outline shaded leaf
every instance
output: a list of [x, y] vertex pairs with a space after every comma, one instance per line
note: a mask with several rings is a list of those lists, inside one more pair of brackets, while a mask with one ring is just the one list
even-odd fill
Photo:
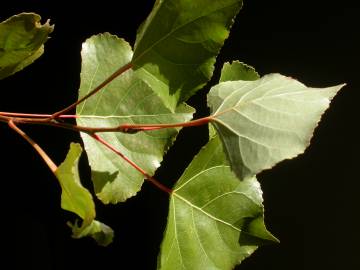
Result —
[[73, 229], [73, 238], [80, 238], [86, 236], [91, 236], [101, 245], [107, 245], [111, 243], [113, 236], [113, 232], [111, 228], [101, 222], [94, 220], [96, 215], [95, 208], [91, 193], [87, 189], [83, 187], [80, 181], [78, 169], [78, 164], [82, 151], [81, 145], [72, 143], [68, 154], [65, 160], [58, 168], [55, 173], [55, 174], [58, 179], [62, 189], [61, 200], [61, 207], [65, 210], [67, 210], [76, 214], [83, 220], [80, 227], [76, 223], [73, 225], [69, 223], [69, 226]]
[[232, 63], [226, 62], [223, 66], [221, 73], [220, 82], [231, 81], [236, 81], [240, 80], [247, 81], [251, 81], [256, 80], [260, 78], [259, 74], [256, 72], [254, 68], [244, 63], [237, 61], [233, 61]]
[[[121, 124], [144, 124], [186, 122], [192, 118], [193, 109], [183, 104], [176, 109], [176, 114], [172, 112], [164, 106], [162, 101], [147, 84], [137, 78], [132, 70], [128, 70], [109, 84], [99, 93], [78, 106], [77, 111], [79, 125], [98, 127], [115, 127]], [[143, 175], [137, 171], [126, 162], [93, 139], [86, 134], [82, 135], [92, 172], [92, 176], [97, 196], [105, 203], [114, 203], [125, 200], [134, 195], [139, 191], [143, 182]], [[107, 33], [91, 37], [83, 44], [81, 82], [79, 96], [84, 96], [95, 86], [101, 83], [111, 74], [121, 66], [129, 63], [132, 57], [131, 47], [123, 40]], [[136, 134], [125, 134], [117, 132], [103, 133], [102, 137], [148, 173], [152, 175], [159, 166], [164, 153], [172, 143], [179, 130], [173, 129], [145, 132], [140, 132]]]
[[72, 236], [75, 238], [80, 238], [90, 236], [100, 245], [103, 246], [107, 246], [112, 243], [114, 235], [114, 231], [108, 226], [105, 224], [96, 220], [93, 220], [89, 225], [85, 226], [84, 225], [80, 226], [79, 227], [77, 223], [73, 224], [69, 223], [67, 224], [72, 228], [73, 234]]
[[277, 74], [272, 74], [255, 81], [234, 81], [224, 82], [212, 88], [208, 96], [208, 104], [211, 108], [212, 122], [220, 135], [232, 168], [241, 180], [250, 178], [261, 171], [270, 168], [282, 160], [292, 158], [304, 152], [310, 142], [313, 132], [325, 110], [329, 107], [330, 100], [334, 97], [343, 85], [320, 89], [307, 87], [294, 79]]
[[44, 44], [47, 40], [49, 35], [53, 30], [53, 26], [50, 25], [48, 20], [43, 26], [40, 22], [41, 18], [39, 15], [32, 13], [21, 13], [21, 14], [13, 16], [6, 20], [0, 23], [0, 80], [19, 71], [29, 65], [42, 55], [44, 51]]
[[215, 269], [222, 270], [231, 269], [254, 251], [259, 246], [266, 243], [277, 241], [265, 228], [263, 215], [264, 211], [262, 204], [262, 192], [259, 184], [255, 178], [239, 181], [228, 165], [218, 136], [216, 136], [204, 147], [191, 163], [177, 183], [171, 196], [170, 201], [168, 220], [164, 238], [161, 247], [158, 268], [162, 270], [192, 269], [201, 270]]
[[134, 54], [132, 62], [137, 70], [137, 74], [151, 86], [172, 111], [180, 102], [185, 101], [199, 89], [204, 86], [213, 74], [215, 59], [228, 35], [234, 18], [242, 6], [242, 0], [199, 0], [195, 1], [181, 0], [157, 0], [150, 15], [139, 30], [136, 40]]

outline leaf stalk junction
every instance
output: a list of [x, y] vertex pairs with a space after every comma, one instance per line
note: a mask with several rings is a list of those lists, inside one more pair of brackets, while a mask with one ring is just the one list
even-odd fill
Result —
[[181, 127], [190, 127], [203, 125], [208, 123], [213, 118], [210, 116], [193, 120], [188, 122], [161, 124], [123, 124], [112, 127], [91, 127], [83, 126], [67, 122], [64, 120], [81, 118], [81, 115], [67, 114], [67, 113], [73, 110], [78, 105], [97, 93], [119, 76], [128, 70], [132, 68], [132, 64], [128, 63], [117, 70], [105, 80], [86, 95], [63, 109], [52, 114], [40, 114], [9, 112], [0, 112], [0, 122], [6, 123], [32, 146], [48, 166], [53, 173], [57, 170], [57, 166], [40, 146], [17, 125], [22, 124], [27, 124], [51, 126], [70, 130], [87, 134], [113, 152], [124, 160], [144, 176], [144, 178], [156, 187], [165, 192], [171, 194], [172, 190], [161, 183], [121, 152], [108, 142], [98, 135], [98, 133], [109, 132], [118, 132], [130, 134], [145, 131], [150, 131], [162, 129]]

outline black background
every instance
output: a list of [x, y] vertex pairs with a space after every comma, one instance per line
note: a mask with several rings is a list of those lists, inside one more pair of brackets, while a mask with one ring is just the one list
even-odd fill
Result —
[[[218, 68], [225, 61], [238, 59], [256, 67], [260, 74], [276, 72], [291, 76], [310, 86], [323, 87], [346, 82], [347, 86], [340, 92], [323, 118], [306, 153], [293, 160], [282, 162], [273, 169], [259, 175], [264, 192], [267, 227], [281, 240], [281, 244], [262, 247], [240, 265], [237, 269], [346, 269], [360, 269], [359, 253], [359, 182], [358, 169], [355, 163], [359, 161], [358, 104], [360, 87], [359, 60], [360, 9], [349, 1], [275, 1], [247, 0], [218, 59]], [[1, 256], [10, 260], [14, 270], [20, 263], [26, 269], [155, 269], [157, 256], [166, 220], [168, 197], [146, 183], [137, 197], [129, 199], [127, 203], [113, 206], [103, 206], [98, 202], [98, 218], [114, 228], [116, 236], [112, 245], [107, 248], [98, 247], [91, 239], [73, 240], [65, 223], [75, 217], [60, 209], [60, 189], [56, 180], [33, 150], [3, 123], [0, 128], [1, 170], [1, 219], [3, 227], [1, 244], [8, 252]], [[37, 113], [51, 113], [76, 100], [79, 83], [81, 43], [91, 35], [107, 31], [122, 37], [134, 44], [136, 29], [150, 11], [153, 1], [146, 0], [122, 1], [77, 1], [13, 0], [0, 6], [0, 19], [25, 11], [35, 11], [56, 25], [55, 30], [47, 44], [45, 55], [25, 70], [0, 82], [0, 110]], [[182, 131], [174, 148], [170, 151], [156, 177], [171, 186], [206, 140], [206, 127]], [[77, 134], [45, 127], [23, 127], [27, 132], [44, 147], [58, 165], [64, 158], [70, 141], [80, 141]], [[206, 88], [189, 101], [199, 109], [198, 117], [208, 112], [202, 103]], [[83, 180], [90, 177], [84, 165]], [[85, 182], [86, 187], [92, 188], [90, 182]]]

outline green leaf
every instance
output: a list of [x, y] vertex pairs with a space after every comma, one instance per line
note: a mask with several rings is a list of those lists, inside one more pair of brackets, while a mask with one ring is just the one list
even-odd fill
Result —
[[232, 63], [226, 62], [223, 66], [221, 73], [220, 82], [231, 81], [236, 81], [240, 80], [247, 81], [251, 81], [256, 80], [260, 78], [259, 74], [256, 72], [254, 68], [244, 63], [237, 61], [233, 61]]
[[137, 70], [137, 74], [152, 86], [168, 107], [173, 110], [180, 103], [185, 101], [199, 89], [203, 87], [213, 74], [216, 57], [229, 33], [234, 18], [242, 6], [242, 0], [199, 0], [195, 1], [183, 0], [158, 0], [149, 16], [139, 30], [136, 40], [134, 54], [132, 62]]
[[61, 200], [61, 207], [65, 210], [72, 212], [78, 215], [83, 221], [80, 227], [75, 223], [74, 225], [68, 223], [72, 229], [74, 238], [80, 238], [86, 236], [91, 236], [101, 245], [105, 246], [111, 243], [113, 236], [113, 232], [111, 228], [101, 222], [94, 220], [96, 215], [94, 203], [91, 194], [87, 189], [83, 187], [80, 181], [78, 169], [78, 164], [82, 151], [82, 147], [78, 144], [72, 143], [68, 154], [65, 160], [58, 168], [55, 173], [55, 174], [58, 179], [62, 189]]
[[212, 123], [219, 133], [232, 168], [241, 180], [250, 178], [261, 171], [270, 168], [282, 160], [292, 158], [304, 152], [309, 143], [315, 128], [320, 120], [321, 116], [328, 107], [331, 100], [343, 85], [320, 89], [307, 87], [294, 79], [277, 74], [272, 74], [255, 81], [234, 81], [224, 82], [212, 88], [208, 96], [208, 104], [211, 108]]
[[41, 18], [39, 15], [32, 13], [21, 13], [21, 14], [13, 16], [6, 20], [0, 23], [0, 79], [7, 77], [21, 70], [32, 63], [44, 53], [44, 44], [47, 40], [49, 35], [53, 30], [53, 26], [50, 25], [48, 20], [43, 26], [40, 22]]
[[[162, 101], [147, 84], [134, 75], [133, 70], [128, 70], [109, 84], [101, 92], [87, 100], [77, 107], [78, 124], [93, 127], [114, 127], [126, 123], [133, 124], [186, 122], [192, 118], [193, 109], [183, 104], [177, 107], [175, 114], [165, 107]], [[135, 195], [140, 189], [143, 182], [143, 175], [137, 171], [121, 158], [87, 135], [82, 135], [91, 168], [93, 181], [98, 198], [105, 203], [117, 203]], [[80, 97], [85, 95], [95, 86], [101, 83], [111, 74], [121, 66], [129, 63], [132, 57], [131, 47], [123, 40], [107, 33], [92, 37], [83, 44], [81, 82], [79, 93]], [[148, 173], [152, 175], [160, 165], [164, 152], [168, 149], [178, 132], [178, 129], [173, 128], [156, 131], [146, 132], [140, 132], [136, 134], [126, 134], [115, 132], [101, 134], [102, 138], [109, 142], [113, 146]]]
[[103, 246], [107, 246], [112, 243], [114, 235], [114, 233], [112, 229], [108, 226], [107, 225], [96, 220], [93, 220], [89, 225], [85, 226], [83, 225], [79, 227], [77, 223], [73, 224], [69, 223], [67, 224], [72, 228], [73, 234], [73, 238], [81, 238], [85, 237], [90, 236], [100, 245]]
[[158, 263], [158, 269], [164, 270], [191, 269], [201, 270], [216, 269], [222, 270], [231, 269], [254, 251], [260, 245], [278, 241], [266, 229], [264, 223], [262, 199], [262, 192], [259, 184], [255, 178], [239, 181], [227, 164], [220, 140], [217, 136], [208, 143], [193, 160], [176, 185], [170, 199], [169, 214], [165, 235], [161, 247], [161, 251]]

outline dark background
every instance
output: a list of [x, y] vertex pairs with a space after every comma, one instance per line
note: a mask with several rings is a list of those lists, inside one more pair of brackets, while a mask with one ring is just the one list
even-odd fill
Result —
[[[291, 76], [310, 86], [323, 87], [345, 82], [348, 84], [335, 99], [316, 130], [311, 145], [304, 154], [293, 160], [282, 162], [272, 170], [261, 173], [259, 177], [264, 193], [267, 227], [281, 240], [281, 244], [262, 247], [236, 269], [273, 269], [360, 269], [359, 252], [359, 185], [358, 166], [354, 163], [359, 161], [358, 104], [360, 87], [359, 60], [360, 9], [350, 1], [279, 1], [248, 0], [240, 14], [218, 60], [218, 68], [225, 61], [238, 59], [256, 67], [260, 74], [276, 72]], [[23, 269], [155, 269], [157, 255], [166, 221], [168, 197], [146, 183], [137, 197], [129, 199], [127, 203], [113, 206], [98, 205], [98, 218], [114, 228], [116, 235], [113, 244], [107, 248], [98, 247], [91, 239], [73, 240], [65, 223], [75, 217], [60, 209], [60, 189], [56, 180], [33, 150], [17, 135], [2, 124], [0, 130], [1, 168], [1, 200], [2, 246], [8, 251], [0, 256], [10, 260], [12, 270], [24, 264]], [[56, 25], [55, 30], [47, 44], [45, 54], [26, 70], [0, 82], [0, 111], [43, 113], [53, 112], [76, 100], [79, 83], [81, 43], [91, 35], [107, 31], [122, 37], [134, 44], [136, 29], [150, 11], [153, 0], [120, 1], [82, 1], [13, 0], [0, 6], [0, 19], [25, 11], [35, 11]], [[171, 186], [195, 154], [206, 141], [206, 127], [182, 131], [174, 148], [168, 155], [156, 177]], [[23, 127], [27, 132], [44, 147], [58, 164], [64, 159], [70, 141], [80, 141], [77, 134], [45, 127]], [[208, 112], [202, 103], [206, 90], [191, 98], [190, 103], [198, 107], [200, 116]], [[83, 179], [88, 179], [89, 174], [84, 165]], [[92, 184], [84, 182], [90, 189]]]

